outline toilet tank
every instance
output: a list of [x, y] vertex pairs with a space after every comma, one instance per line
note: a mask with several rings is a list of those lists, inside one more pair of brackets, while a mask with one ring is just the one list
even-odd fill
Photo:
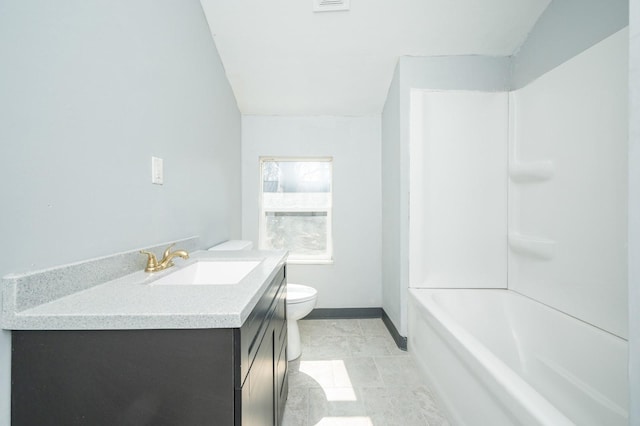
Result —
[[208, 250], [213, 251], [226, 251], [245, 250], [249, 250], [253, 248], [253, 244], [251, 241], [241, 240], [229, 240], [219, 244], [208, 249]]

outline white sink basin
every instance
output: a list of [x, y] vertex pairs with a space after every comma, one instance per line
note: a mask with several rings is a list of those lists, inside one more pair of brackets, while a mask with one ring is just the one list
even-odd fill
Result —
[[153, 285], [224, 285], [237, 284], [251, 272], [262, 261], [230, 261], [208, 260], [199, 260], [192, 264], [178, 269], [171, 273], [151, 283]]

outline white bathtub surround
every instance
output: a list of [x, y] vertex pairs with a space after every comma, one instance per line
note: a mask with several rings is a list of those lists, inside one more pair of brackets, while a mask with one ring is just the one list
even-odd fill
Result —
[[[496, 119], [508, 133], [508, 149], [487, 125], [479, 127], [477, 118], [488, 114], [494, 93], [454, 92], [414, 92], [422, 98], [414, 104], [412, 131], [411, 183], [410, 286], [409, 347], [460, 424], [474, 424], [479, 415], [486, 424], [535, 424], [626, 425], [628, 416], [627, 340], [628, 332], [627, 277], [628, 31], [624, 28], [508, 95]], [[491, 172], [504, 171], [503, 179], [488, 180], [492, 175], [482, 167], [497, 158], [504, 163], [489, 168]], [[446, 293], [417, 288], [509, 288], [504, 290], [458, 290]], [[495, 210], [494, 217], [502, 217], [503, 228], [494, 227], [481, 214]], [[483, 162], [476, 145], [485, 146], [491, 158]], [[446, 300], [432, 300], [431, 294], [447, 294]], [[466, 108], [484, 96], [484, 103], [475, 103], [475, 113]], [[501, 191], [507, 204], [491, 196]], [[478, 269], [477, 258], [484, 260], [488, 267]], [[481, 191], [474, 187], [477, 180], [485, 183]], [[475, 163], [463, 156], [474, 152]], [[491, 279], [490, 271], [502, 272]]]
[[525, 87], [510, 94], [510, 130], [509, 229], [509, 288], [540, 301], [622, 337], [627, 337], [627, 165], [628, 148], [627, 65], [628, 31], [623, 29], [542, 76]]
[[450, 91], [433, 91], [415, 90], [411, 92], [410, 195], [409, 267], [411, 287], [444, 288], [507, 288], [507, 250], [504, 237], [507, 232], [507, 158], [508, 132], [508, 92]]
[[477, 424], [478, 419], [493, 426], [518, 424], [529, 425], [626, 425], [628, 413], [626, 355], [627, 341], [509, 290], [448, 290], [410, 289], [409, 350], [453, 419], [458, 424]]
[[507, 288], [508, 269], [508, 287], [622, 337], [627, 337], [627, 276], [626, 272], [627, 194], [627, 64], [628, 30], [621, 30], [522, 88], [512, 92], [437, 91], [413, 90], [412, 95], [409, 258], [410, 288]]
[[[505, 92], [509, 90], [510, 68], [511, 63], [509, 57], [495, 57], [472, 55], [422, 57], [406, 56], [399, 58], [382, 115], [382, 212], [382, 272], [383, 308], [402, 336], [407, 336], [407, 298], [410, 279], [410, 196], [412, 191], [410, 187], [411, 157], [411, 94], [414, 89], [441, 91], [445, 90], [496, 92]], [[454, 165], [454, 170], [462, 173], [462, 168]]]

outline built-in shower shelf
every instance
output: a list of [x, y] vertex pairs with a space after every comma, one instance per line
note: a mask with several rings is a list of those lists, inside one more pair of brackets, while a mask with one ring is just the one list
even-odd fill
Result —
[[530, 257], [542, 260], [550, 260], [555, 257], [556, 247], [556, 242], [552, 240], [544, 238], [525, 235], [518, 233], [509, 233], [508, 238], [509, 248], [513, 253]]
[[539, 182], [548, 180], [553, 177], [555, 169], [553, 161], [549, 160], [541, 160], [543, 161], [525, 162], [521, 162], [515, 161], [510, 164], [509, 169], [509, 173], [510, 179], [514, 182]]

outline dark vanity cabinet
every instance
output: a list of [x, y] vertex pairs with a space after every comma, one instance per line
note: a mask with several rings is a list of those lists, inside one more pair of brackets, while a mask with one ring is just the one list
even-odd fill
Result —
[[237, 383], [242, 383], [242, 387], [236, 387], [236, 406], [240, 411], [235, 418], [242, 418], [242, 426], [263, 426], [280, 425], [288, 390], [286, 351], [287, 335], [286, 312], [286, 281], [283, 268], [281, 276], [281, 285], [271, 285], [240, 330], [241, 358], [241, 367], [238, 371]]
[[286, 325], [286, 268], [282, 266], [241, 328], [211, 329], [101, 330], [14, 330], [12, 334], [12, 425], [32, 425], [200, 425], [271, 426], [280, 424], [287, 396]]

